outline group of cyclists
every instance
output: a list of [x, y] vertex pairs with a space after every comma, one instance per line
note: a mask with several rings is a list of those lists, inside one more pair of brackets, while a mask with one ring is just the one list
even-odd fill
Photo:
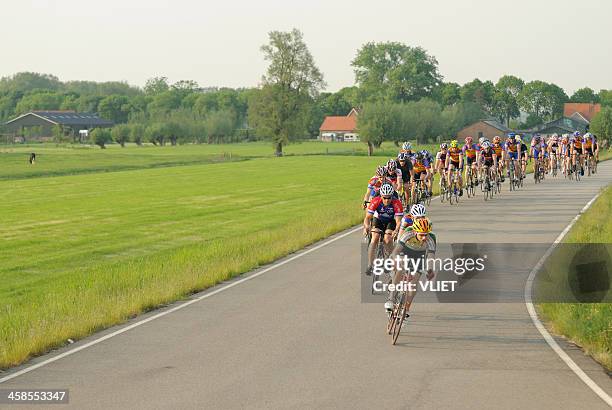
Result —
[[[433, 257], [436, 249], [436, 238], [424, 204], [431, 198], [434, 175], [439, 173], [441, 197], [451, 190], [456, 190], [456, 195], [462, 196], [465, 187], [472, 188], [481, 184], [482, 190], [491, 189], [492, 184], [499, 184], [509, 178], [511, 184], [520, 184], [525, 177], [528, 160], [533, 159], [536, 182], [546, 174], [559, 170], [568, 178], [594, 173], [600, 156], [596, 137], [590, 133], [582, 134], [578, 130], [572, 134], [552, 135], [546, 138], [538, 134], [533, 136], [528, 147], [520, 135], [511, 132], [503, 139], [497, 135], [490, 141], [486, 138], [480, 138], [477, 143], [468, 135], [461, 147], [457, 139], [440, 145], [434, 156], [427, 150], [413, 151], [410, 142], [404, 142], [396, 158], [377, 168], [375, 174], [369, 181], [363, 200], [363, 206], [366, 210], [364, 221], [364, 235], [369, 242], [367, 275], [372, 275], [372, 263], [381, 249], [384, 256], [392, 258], [396, 255], [406, 255], [412, 258]], [[395, 308], [394, 293], [390, 292], [385, 308], [389, 313]], [[403, 274], [396, 269], [393, 283], [399, 283]], [[418, 281], [420, 274], [413, 273], [410, 281]], [[435, 273], [428, 271], [427, 276], [430, 280]]]

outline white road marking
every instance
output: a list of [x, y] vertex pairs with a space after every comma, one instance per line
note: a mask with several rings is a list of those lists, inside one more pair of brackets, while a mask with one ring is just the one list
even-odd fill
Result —
[[607, 404], [612, 407], [612, 398], [589, 377], [569, 356], [558, 344], [550, 334], [539, 319], [532, 301], [532, 289], [536, 274], [550, 255], [585, 211], [589, 209], [590, 207], [601, 194], [601, 191], [591, 199], [565, 228], [548, 249], [531, 271], [527, 280], [524, 293], [526, 307], [534, 325], [551, 348], [582, 381]]
[[0, 384], [32, 371], [97, 344], [154, 320], [184, 308], [190, 305], [224, 291], [245, 282], [253, 279], [267, 272], [284, 265], [334, 242], [362, 229], [362, 226], [358, 226], [338, 236], [313, 247], [285, 260], [274, 264], [258, 272], [220, 287], [214, 291], [208, 292], [196, 298], [192, 299], [172, 308], [143, 319], [136, 322], [130, 325], [96, 339], [70, 350], [8, 375], [0, 379]]

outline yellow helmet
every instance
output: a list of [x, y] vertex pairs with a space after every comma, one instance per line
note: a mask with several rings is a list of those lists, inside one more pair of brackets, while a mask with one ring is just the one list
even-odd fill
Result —
[[453, 148], [457, 148], [458, 146], [458, 142], [457, 140], [453, 140], [450, 142], [450, 146]]
[[423, 218], [418, 218], [414, 219], [413, 223], [412, 228], [413, 231], [419, 233], [430, 233], [432, 230], [432, 225], [429, 219], [425, 217]]

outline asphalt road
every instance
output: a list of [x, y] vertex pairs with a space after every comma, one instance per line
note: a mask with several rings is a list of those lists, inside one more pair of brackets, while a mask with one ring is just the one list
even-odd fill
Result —
[[[386, 316], [380, 303], [362, 303], [360, 296], [360, 232], [356, 232], [260, 276], [1, 384], [0, 389], [65, 388], [70, 389], [70, 406], [78, 409], [141, 408], [466, 408], [597, 409], [609, 407], [587, 387], [549, 347], [531, 322], [524, 303], [421, 303], [415, 302], [409, 324], [394, 347], [385, 332]], [[455, 207], [434, 201], [429, 211], [441, 242], [552, 242], [587, 202], [612, 179], [612, 162], [601, 163], [598, 175], [577, 183], [553, 178], [536, 187], [530, 178], [523, 189], [509, 194], [506, 184], [501, 196], [486, 204], [480, 195]], [[612, 381], [602, 368], [577, 348], [559, 340], [572, 359], [607, 393], [612, 395]], [[30, 366], [131, 324], [127, 323], [31, 361]]]

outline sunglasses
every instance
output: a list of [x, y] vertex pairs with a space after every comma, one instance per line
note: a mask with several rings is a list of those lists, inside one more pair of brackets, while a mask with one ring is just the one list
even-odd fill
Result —
[[389, 200], [393, 198], [389, 196], [388, 196], [382, 196], [383, 201], [384, 200]]

